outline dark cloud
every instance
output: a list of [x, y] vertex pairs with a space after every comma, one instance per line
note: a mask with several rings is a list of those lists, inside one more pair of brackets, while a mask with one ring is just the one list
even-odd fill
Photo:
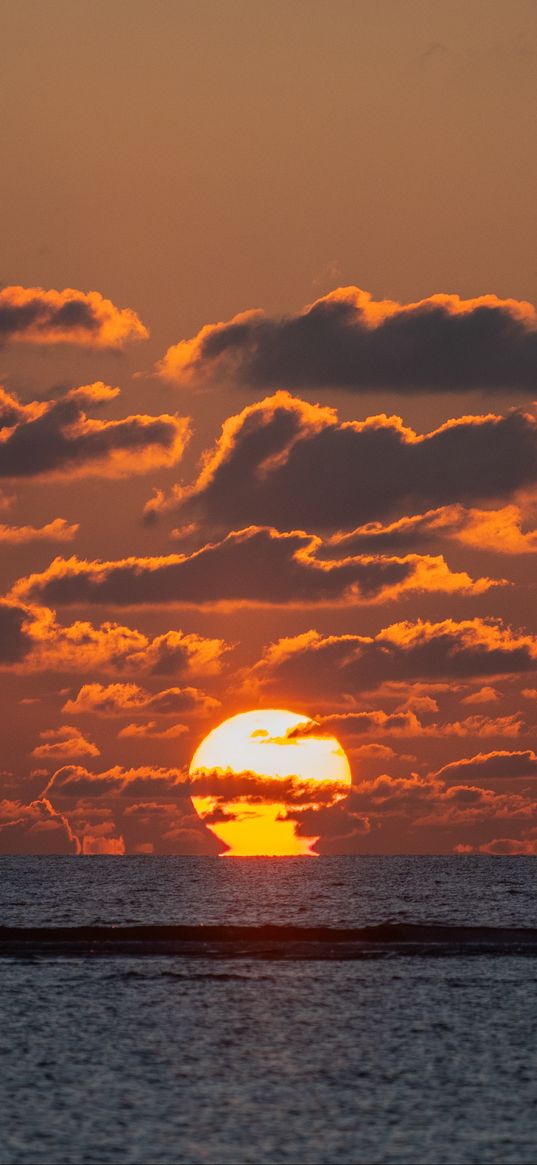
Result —
[[496, 751], [486, 754], [480, 754], [447, 764], [434, 775], [445, 781], [481, 780], [523, 778], [537, 777], [537, 754], [530, 749], [523, 751]]
[[99, 382], [68, 391], [60, 400], [21, 405], [14, 397], [0, 388], [0, 425], [6, 434], [0, 444], [0, 477], [13, 479], [63, 475], [74, 477], [92, 474], [114, 477], [125, 474], [140, 473], [176, 463], [182, 454], [188, 438], [189, 425], [186, 419], [168, 415], [157, 416], [133, 415], [120, 420], [105, 421], [89, 418], [88, 414], [116, 397], [120, 391]]
[[145, 852], [172, 855], [178, 854], [215, 856], [228, 848], [223, 842], [219, 842], [194, 814], [193, 810], [171, 804], [163, 804], [143, 802], [132, 804], [128, 804], [121, 819], [121, 823], [128, 853]]
[[[190, 792], [192, 796], [210, 797], [217, 807], [225, 810], [229, 815], [233, 815], [233, 802], [257, 804], [280, 802], [289, 805], [320, 805], [332, 804], [339, 799], [347, 796], [349, 789], [346, 783], [327, 779], [323, 780], [305, 779], [294, 776], [280, 777], [247, 772], [240, 773], [220, 770], [202, 771], [193, 774], [190, 781]], [[208, 820], [204, 811], [203, 819]]]
[[407, 306], [391, 301], [374, 302], [368, 292], [348, 286], [323, 297], [293, 316], [269, 317], [261, 311], [245, 312], [224, 323], [205, 326], [196, 336], [169, 348], [157, 369], [163, 377], [182, 384], [237, 383], [256, 389], [277, 386], [292, 388], [314, 388], [338, 386], [350, 390], [390, 389], [403, 392], [426, 390], [430, 392], [484, 389], [533, 390], [537, 383], [537, 319], [534, 307], [525, 301], [503, 300], [491, 295], [464, 301], [455, 295], [435, 295]]
[[0, 290], [0, 343], [10, 341], [24, 342], [28, 344], [47, 345], [62, 343], [100, 349], [121, 348], [128, 342], [147, 339], [149, 333], [133, 309], [120, 309], [98, 292], [83, 292], [72, 288], [61, 291], [9, 286]]
[[0, 665], [16, 664], [22, 662], [29, 653], [33, 645], [31, 637], [28, 630], [29, 614], [27, 607], [8, 602], [0, 599]]
[[[179, 511], [185, 523], [202, 521], [204, 529], [227, 530], [255, 524], [320, 531], [351, 530], [365, 523], [455, 504], [468, 504], [511, 496], [516, 490], [537, 486], [537, 420], [530, 414], [516, 409], [504, 416], [461, 417], [421, 437], [396, 417], [377, 416], [362, 422], [339, 423], [335, 410], [310, 405], [281, 391], [228, 419], [214, 448], [206, 454], [199, 476], [190, 487], [174, 489], [168, 498], [158, 492], [145, 508], [148, 520], [167, 510]], [[387, 544], [402, 546], [407, 535], [425, 534], [431, 521], [411, 530], [389, 531]], [[373, 550], [374, 536], [367, 547]]]
[[443, 558], [412, 555], [401, 558], [358, 556], [324, 560], [322, 540], [301, 532], [282, 534], [271, 528], [250, 527], [241, 531], [234, 531], [217, 543], [209, 544], [191, 554], [174, 554], [157, 558], [135, 558], [106, 562], [86, 562], [73, 557], [68, 560], [58, 558], [44, 571], [20, 580], [13, 589], [13, 596], [56, 604], [112, 604], [120, 606], [154, 604], [167, 604], [201, 607], [205, 605], [337, 605], [397, 597], [406, 592], [481, 593], [494, 583], [490, 579], [473, 580], [464, 572], [452, 573]]

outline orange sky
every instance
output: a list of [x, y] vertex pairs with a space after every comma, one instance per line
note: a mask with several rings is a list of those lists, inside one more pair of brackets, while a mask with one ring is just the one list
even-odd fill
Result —
[[192, 813], [186, 770], [202, 737], [226, 716], [258, 706], [287, 708], [326, 721], [349, 753], [355, 786], [347, 802], [295, 817], [303, 836], [320, 836], [319, 852], [452, 852], [456, 846], [529, 852], [537, 845], [535, 553], [537, 549], [536, 265], [532, 256], [536, 191], [535, 126], [537, 15], [534, 3], [286, 2], [69, 3], [6, 5], [0, 16], [3, 263], [0, 291], [0, 689], [3, 697], [0, 852], [218, 852], [213, 838]]

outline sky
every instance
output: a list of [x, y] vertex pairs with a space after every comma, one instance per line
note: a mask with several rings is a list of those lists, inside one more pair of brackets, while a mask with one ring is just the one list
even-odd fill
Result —
[[38, 2], [0, 3], [1, 210], [4, 225], [0, 285], [0, 685], [1, 696], [0, 853], [219, 853], [222, 846], [192, 810], [188, 769], [199, 743], [226, 717], [257, 708], [286, 708], [305, 718], [310, 736], [336, 736], [350, 759], [353, 791], [327, 805], [293, 797], [285, 809], [298, 837], [319, 836], [318, 853], [537, 853], [537, 623], [535, 618], [537, 533], [537, 259], [535, 255], [537, 12], [532, 2], [278, 2]]

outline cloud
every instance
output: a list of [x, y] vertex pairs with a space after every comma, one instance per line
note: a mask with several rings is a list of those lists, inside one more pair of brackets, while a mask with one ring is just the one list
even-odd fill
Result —
[[27, 626], [31, 620], [29, 616], [29, 610], [26, 606], [0, 599], [0, 665], [7, 665], [20, 664], [29, 653], [32, 647], [32, 639]]
[[149, 766], [127, 769], [117, 766], [101, 772], [93, 773], [78, 764], [59, 768], [52, 776], [41, 796], [78, 801], [85, 798], [90, 799], [112, 797], [143, 797], [149, 795], [154, 798], [165, 798], [175, 800], [179, 797], [187, 797], [186, 777], [183, 770]]
[[454, 504], [411, 516], [406, 516], [388, 524], [377, 522], [366, 523], [347, 533], [334, 535], [327, 543], [327, 551], [336, 555], [368, 552], [373, 553], [428, 547], [444, 539], [476, 549], [504, 555], [532, 554], [537, 552], [537, 530], [523, 531], [522, 526], [525, 518], [520, 505], [510, 504], [498, 509], [467, 508]]
[[214, 856], [227, 848], [208, 830], [204, 827], [191, 809], [186, 810], [174, 804], [164, 805], [147, 801], [126, 806], [122, 820], [122, 827], [129, 852], [154, 852], [165, 855], [183, 854], [188, 855], [205, 855]]
[[364, 781], [357, 785], [351, 796], [351, 807], [366, 814], [378, 826], [392, 817], [405, 819], [411, 829], [422, 828], [448, 829], [463, 824], [474, 825], [493, 822], [498, 819], [526, 819], [534, 817], [536, 805], [535, 800], [524, 795], [501, 792], [466, 784], [458, 784], [447, 787], [439, 773], [430, 774], [425, 778], [413, 772], [409, 777], [395, 778], [387, 774], [383, 774], [370, 781]]
[[[502, 838], [495, 838], [488, 842], [478, 846], [478, 852], [486, 854], [500, 856], [518, 856], [522, 855], [531, 856], [535, 856], [537, 849], [537, 842], [528, 839]], [[470, 851], [474, 847], [469, 847]]]
[[116, 398], [120, 390], [96, 381], [92, 384], [69, 390], [57, 400], [21, 404], [15, 396], [0, 388], [0, 477], [10, 479], [42, 477], [76, 477], [94, 475], [112, 478], [142, 473], [175, 464], [181, 457], [189, 437], [189, 419], [165, 414], [158, 416], [134, 415], [118, 420], [105, 421], [88, 417], [89, 413]]
[[344, 740], [367, 735], [382, 738], [386, 736], [418, 738], [425, 737], [437, 738], [474, 736], [479, 737], [504, 736], [515, 737], [523, 731], [524, 725], [518, 714], [494, 718], [478, 715], [471, 716], [461, 721], [423, 723], [412, 709], [399, 709], [388, 713], [382, 710], [369, 710], [331, 714], [318, 717], [304, 725], [299, 725], [288, 733], [290, 737], [321, 736], [328, 734], [341, 735]]
[[40, 737], [43, 742], [32, 750], [32, 756], [40, 758], [68, 758], [82, 756], [99, 756], [100, 752], [96, 745], [85, 737], [78, 728], [71, 726], [61, 726], [56, 729], [45, 730], [40, 733]]
[[422, 809], [424, 802], [428, 803], [443, 794], [443, 783], [431, 775], [423, 777], [416, 773], [403, 777], [396, 777], [383, 773], [372, 780], [359, 782], [353, 790], [352, 801], [353, 806], [372, 815], [380, 812], [383, 816], [389, 813], [414, 814]]
[[59, 291], [35, 287], [7, 286], [0, 290], [0, 343], [15, 342], [37, 345], [70, 344], [95, 349], [115, 349], [124, 347], [127, 343], [148, 339], [149, 332], [132, 309], [120, 309], [96, 291], [84, 292], [70, 288]]
[[202, 824], [192, 808], [187, 775], [182, 770], [147, 766], [127, 770], [119, 766], [94, 774], [81, 765], [68, 765], [58, 770], [49, 781], [44, 797], [48, 800], [49, 793], [55, 805], [59, 804], [63, 816], [76, 840], [77, 853], [105, 853], [214, 854], [222, 851], [222, 846]]
[[447, 619], [439, 622], [421, 621], [396, 623], [384, 628], [376, 636], [344, 635], [325, 635], [313, 630], [294, 636], [283, 638], [268, 647], [261, 658], [245, 677], [245, 685], [251, 688], [277, 685], [280, 691], [300, 691], [305, 696], [311, 693], [330, 694], [332, 698], [355, 694], [382, 684], [419, 679], [462, 679], [522, 674], [537, 668], [537, 638], [527, 633], [512, 630], [500, 621], [476, 619], [457, 621]]
[[0, 802], [0, 854], [25, 854], [29, 855], [56, 854], [76, 854], [80, 852], [80, 844], [73, 832], [66, 817], [54, 809], [48, 799], [42, 797], [26, 805], [20, 802]]
[[109, 832], [105, 832], [106, 827], [102, 827], [102, 832], [86, 833], [83, 839], [82, 852], [85, 855], [103, 855], [124, 856], [126, 852], [125, 842], [122, 836], [111, 836]]
[[494, 688], [488, 685], [480, 688], [461, 700], [461, 704], [472, 705], [480, 705], [495, 702], [500, 698], [500, 693]]
[[337, 386], [349, 390], [389, 389], [400, 392], [496, 389], [533, 390], [536, 384], [537, 350], [537, 313], [529, 302], [486, 295], [463, 301], [458, 295], [438, 294], [408, 305], [389, 300], [375, 301], [369, 293], [353, 286], [338, 289], [293, 315], [270, 317], [260, 310], [244, 311], [226, 322], [205, 326], [193, 337], [170, 347], [156, 368], [162, 378], [193, 387], [224, 382], [260, 389], [276, 385], [288, 388], [320, 388]]
[[463, 824], [474, 827], [480, 824], [493, 823], [499, 819], [525, 822], [534, 819], [537, 806], [535, 799], [522, 794], [497, 792], [486, 788], [464, 785], [453, 785], [443, 791], [432, 806], [430, 811], [413, 823], [422, 827], [449, 828]]
[[323, 545], [320, 539], [300, 531], [284, 534], [270, 528], [252, 527], [230, 533], [223, 539], [191, 553], [148, 558], [132, 557], [123, 560], [87, 562], [76, 558], [56, 558], [46, 570], [18, 581], [12, 592], [12, 598], [58, 604], [170, 605], [200, 607], [207, 605], [332, 605], [393, 599], [407, 592], [431, 592], [481, 594], [499, 581], [482, 578], [474, 580], [465, 572], [452, 573], [442, 557], [411, 555], [399, 558], [359, 556], [328, 560], [322, 557]]
[[165, 740], [176, 739], [188, 733], [189, 729], [185, 724], [179, 723], [173, 725], [165, 729], [159, 728], [156, 721], [150, 721], [142, 724], [130, 723], [121, 729], [118, 733], [118, 739], [128, 738], [158, 740]]
[[299, 837], [310, 837], [319, 835], [319, 840], [314, 848], [322, 855], [360, 852], [363, 847], [363, 839], [371, 832], [372, 826], [369, 818], [350, 807], [348, 802], [342, 802], [326, 807], [302, 809], [298, 818], [296, 811], [290, 810], [286, 818], [296, 821], [296, 832]]
[[220, 701], [196, 688], [189, 686], [183, 688], [173, 687], [152, 693], [133, 683], [113, 683], [105, 686], [99, 683], [90, 683], [82, 686], [74, 699], [68, 699], [61, 710], [70, 715], [89, 713], [107, 716], [146, 715], [174, 715], [188, 713], [209, 714], [220, 707]]
[[[234, 817], [242, 804], [265, 804], [281, 803], [287, 805], [307, 806], [332, 804], [349, 793], [349, 788], [346, 783], [333, 780], [304, 779], [297, 776], [273, 777], [252, 772], [232, 772], [228, 770], [200, 770], [192, 775], [189, 784], [191, 796], [209, 798], [213, 804], [213, 809], [224, 810], [226, 817]], [[212, 819], [205, 810], [202, 816], [207, 823]]]
[[537, 755], [531, 749], [523, 751], [495, 751], [485, 754], [481, 753], [469, 758], [465, 758], [445, 765], [434, 774], [435, 778], [447, 781], [486, 780], [495, 779], [507, 780], [515, 778], [528, 778], [537, 777]]
[[41, 541], [50, 542], [69, 542], [75, 538], [79, 529], [79, 524], [69, 524], [65, 519], [57, 518], [41, 527], [37, 527], [29, 525], [21, 526], [10, 526], [0, 523], [0, 543], [7, 543], [17, 545]]
[[223, 657], [231, 648], [224, 640], [176, 630], [171, 630], [152, 638], [137, 630], [109, 621], [96, 626], [84, 619], [65, 625], [58, 622], [54, 612], [48, 608], [8, 602], [0, 599], [0, 665], [26, 672], [51, 671], [81, 673], [99, 670], [115, 673], [135, 672], [158, 676], [216, 675], [221, 671]]
[[[420, 521], [387, 533], [387, 545], [440, 531], [447, 524], [462, 539], [467, 521], [460, 511], [421, 518], [422, 512], [455, 505], [469, 505], [503, 498], [537, 485], [537, 419], [520, 409], [503, 415], [463, 416], [421, 436], [395, 416], [380, 415], [361, 421], [339, 422], [335, 410], [309, 404], [280, 391], [228, 418], [214, 447], [205, 453], [198, 477], [189, 487], [176, 486], [167, 497], [158, 490], [145, 508], [148, 522], [167, 510], [180, 512], [183, 525], [201, 521], [204, 530], [227, 531], [255, 524], [283, 529], [298, 528], [319, 532], [354, 531], [364, 523], [419, 513]], [[382, 549], [382, 530], [357, 532], [357, 549]], [[469, 525], [475, 542], [486, 520], [478, 514]], [[495, 533], [488, 531], [489, 544]]]

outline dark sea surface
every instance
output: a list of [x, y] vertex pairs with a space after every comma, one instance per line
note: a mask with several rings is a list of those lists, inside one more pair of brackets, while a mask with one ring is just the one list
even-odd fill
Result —
[[[2, 927], [18, 927], [17, 949], [9, 947], [14, 932], [0, 931], [1, 1018], [0, 1027], [0, 1160], [2, 1164], [231, 1163], [364, 1163], [453, 1165], [534, 1162], [537, 1138], [537, 859], [521, 857], [252, 859], [144, 858], [0, 858]], [[152, 953], [152, 931], [138, 930], [136, 954], [121, 942], [122, 927], [192, 927], [187, 944], [181, 929], [172, 954]], [[65, 927], [84, 937], [85, 947], [66, 947]], [[98, 927], [114, 927], [108, 948], [100, 944]], [[32, 928], [49, 928], [48, 946], [39, 943]], [[332, 941], [326, 927], [343, 929], [345, 942]], [[505, 928], [536, 928], [528, 939]], [[386, 924], [373, 943], [368, 928]]]

